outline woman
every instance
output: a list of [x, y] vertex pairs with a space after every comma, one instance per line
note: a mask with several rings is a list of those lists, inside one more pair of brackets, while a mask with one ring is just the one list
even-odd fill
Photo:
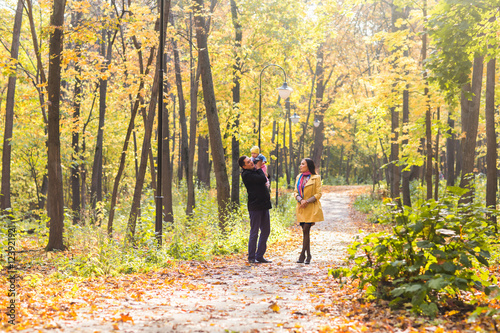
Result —
[[299, 222], [303, 231], [303, 241], [302, 250], [297, 263], [302, 263], [309, 264], [312, 258], [310, 250], [310, 228], [317, 222], [324, 221], [323, 213], [319, 199], [322, 197], [322, 190], [321, 177], [316, 174], [313, 160], [306, 158], [302, 160], [299, 168], [301, 173], [297, 176], [294, 191], [294, 197], [297, 201], [297, 206], [296, 210], [297, 222]]

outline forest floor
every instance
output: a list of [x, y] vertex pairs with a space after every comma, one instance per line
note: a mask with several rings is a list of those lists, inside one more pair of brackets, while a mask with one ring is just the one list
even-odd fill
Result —
[[346, 249], [356, 235], [369, 232], [379, 227], [367, 223], [364, 216], [353, 209], [351, 205], [354, 197], [361, 192], [367, 191], [367, 187], [327, 187], [321, 200], [326, 220], [315, 225], [311, 230], [312, 261], [310, 265], [296, 263], [301, 247], [301, 231], [299, 226], [293, 226], [292, 237], [269, 248], [266, 256], [273, 263], [265, 264], [248, 264], [245, 254], [218, 258], [208, 261], [192, 261], [178, 262], [164, 270], [146, 274], [134, 274], [74, 281], [40, 281], [34, 286], [27, 306], [21, 308], [22, 323], [15, 326], [2, 326], [7, 330], [12, 329], [24, 332], [286, 332], [440, 332], [457, 331], [461, 332], [486, 331], [494, 327], [494, 323], [466, 323], [465, 313], [459, 309], [445, 313], [431, 321], [423, 317], [416, 317], [404, 310], [390, 310], [385, 303], [367, 303], [362, 300], [362, 294], [352, 285], [340, 286], [339, 282], [328, 275], [328, 270], [345, 264]]

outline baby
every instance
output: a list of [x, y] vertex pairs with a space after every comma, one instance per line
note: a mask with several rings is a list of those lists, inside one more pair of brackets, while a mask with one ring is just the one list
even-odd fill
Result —
[[262, 169], [267, 179], [266, 185], [269, 189], [270, 185], [270, 182], [268, 178], [267, 167], [265, 164], [267, 160], [266, 159], [264, 155], [260, 154], [258, 154], [254, 159], [253, 157], [254, 164], [256, 169]]
[[250, 149], [252, 161], [254, 162], [256, 168], [258, 169], [262, 169], [267, 178], [268, 176], [267, 168], [266, 164], [267, 160], [264, 155], [260, 154], [260, 148], [256, 146], [255, 146]]

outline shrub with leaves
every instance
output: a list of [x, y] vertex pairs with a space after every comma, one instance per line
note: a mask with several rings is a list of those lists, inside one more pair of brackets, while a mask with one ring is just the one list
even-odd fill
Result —
[[381, 223], [392, 223], [392, 233], [373, 233], [353, 243], [349, 249], [349, 260], [355, 262], [352, 268], [342, 268], [329, 271], [335, 277], [349, 277], [360, 282], [359, 287], [366, 290], [368, 297], [389, 300], [392, 307], [411, 306], [412, 311], [433, 317], [450, 297], [460, 298], [462, 293], [479, 289], [488, 295], [498, 290], [495, 279], [489, 275], [487, 268], [495, 227], [486, 218], [486, 213], [492, 213], [478, 203], [463, 205], [458, 204], [459, 198], [467, 191], [457, 187], [450, 187], [442, 200], [438, 202], [433, 200], [415, 202], [414, 206], [401, 209], [391, 203], [393, 209], [385, 215]]

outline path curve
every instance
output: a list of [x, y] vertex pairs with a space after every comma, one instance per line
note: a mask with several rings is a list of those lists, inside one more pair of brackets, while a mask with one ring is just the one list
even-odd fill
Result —
[[[57, 327], [46, 331], [55, 332], [112, 332], [118, 329], [122, 332], [292, 332], [317, 332], [326, 327], [334, 326], [342, 321], [340, 309], [335, 312], [335, 306], [341, 306], [341, 302], [333, 295], [332, 284], [337, 283], [327, 276], [328, 269], [339, 265], [346, 256], [346, 248], [358, 230], [350, 216], [350, 208], [351, 198], [347, 190], [324, 193], [321, 200], [326, 220], [315, 225], [311, 230], [311, 249], [313, 258], [310, 265], [296, 264], [300, 248], [300, 242], [293, 243], [294, 249], [282, 254], [270, 251], [271, 264], [256, 264], [250, 265], [243, 261], [226, 263], [219, 260], [218, 264], [204, 267], [204, 263], [192, 263], [192, 269], [202, 271], [204, 275], [191, 275], [181, 272], [185, 277], [164, 277], [165, 285], [159, 289], [125, 300], [115, 300], [106, 297], [105, 291], [99, 302], [106, 304], [106, 310], [90, 313], [80, 312], [76, 321], [63, 321], [58, 323]], [[116, 321], [121, 315], [124, 321]]]

